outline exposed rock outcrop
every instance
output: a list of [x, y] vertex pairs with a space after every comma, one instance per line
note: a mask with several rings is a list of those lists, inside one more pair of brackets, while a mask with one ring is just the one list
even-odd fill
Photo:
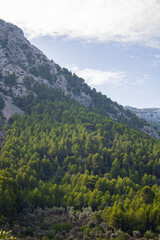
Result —
[[[46, 84], [50, 87], [56, 88], [60, 88], [65, 94], [70, 96], [74, 98], [81, 103], [88, 105], [91, 103], [91, 97], [84, 92], [82, 90], [79, 95], [73, 94], [72, 90], [68, 90], [68, 82], [62, 73], [63, 73], [62, 69], [52, 61], [51, 61], [38, 49], [34, 46], [25, 38], [22, 30], [16, 26], [13, 25], [2, 20], [0, 20], [0, 85], [1, 89], [7, 93], [11, 98], [18, 96], [24, 96], [28, 94], [30, 89], [27, 88], [25, 84], [25, 79], [29, 78], [40, 83]], [[60, 68], [57, 71], [57, 67]]]
[[144, 109], [135, 108], [127, 106], [124, 108], [128, 109], [139, 117], [139, 118], [144, 119], [152, 126], [159, 130], [160, 132], [160, 108], [142, 108]]

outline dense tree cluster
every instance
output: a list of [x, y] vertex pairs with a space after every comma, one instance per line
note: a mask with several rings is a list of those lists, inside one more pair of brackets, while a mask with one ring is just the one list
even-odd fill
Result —
[[[78, 211], [83, 207], [90, 207], [95, 211], [102, 210], [104, 219], [110, 228], [119, 228], [130, 233], [136, 231], [143, 233], [147, 230], [159, 231], [160, 217], [160, 189], [159, 185], [160, 181], [160, 141], [152, 138], [136, 130], [130, 128], [126, 125], [114, 122], [106, 116], [83, 106], [68, 97], [64, 96], [60, 91], [56, 90], [47, 89], [43, 86], [38, 85], [34, 87], [38, 94], [36, 98], [32, 94], [22, 99], [15, 99], [16, 104], [28, 113], [23, 116], [15, 115], [9, 120], [8, 124], [5, 128], [6, 134], [6, 141], [4, 146], [1, 150], [0, 161], [0, 215], [10, 218], [14, 218], [15, 214], [19, 213], [26, 207], [33, 209], [37, 207], [45, 208], [48, 207], [61, 207], [74, 206]], [[26, 83], [30, 88], [29, 79], [25, 79]]]

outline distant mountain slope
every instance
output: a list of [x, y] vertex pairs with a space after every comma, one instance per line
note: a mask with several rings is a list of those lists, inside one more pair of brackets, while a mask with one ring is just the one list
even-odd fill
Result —
[[160, 131], [160, 108], [145, 108], [143, 109], [135, 108], [127, 106], [124, 108], [128, 109], [139, 117], [139, 118], [144, 119], [149, 123], [150, 123], [150, 125], [156, 128]]
[[[22, 30], [15, 26], [0, 19], [0, 107], [1, 113], [7, 120], [15, 113], [23, 114], [24, 112], [22, 109], [15, 106], [16, 98], [24, 97], [30, 94], [36, 95], [36, 83], [45, 84], [50, 88], [54, 88], [62, 90], [64, 94], [69, 96], [84, 105], [89, 107], [93, 111], [109, 117], [115, 121], [124, 123], [136, 129], [145, 131], [146, 126], [149, 127], [146, 121], [140, 119], [130, 112], [123, 109], [123, 107], [113, 101], [95, 90], [90, 88], [83, 79], [78, 77], [74, 74], [56, 64], [53, 60], [49, 60], [41, 51], [29, 43], [29, 41], [25, 38]], [[149, 128], [148, 134], [154, 137], [159, 137], [155, 130]]]

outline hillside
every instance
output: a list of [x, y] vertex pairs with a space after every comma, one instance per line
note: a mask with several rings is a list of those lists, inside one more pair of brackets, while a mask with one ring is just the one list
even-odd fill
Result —
[[[15, 234], [20, 236], [27, 235], [31, 237], [44, 236], [56, 236], [56, 232], [52, 230], [59, 227], [55, 224], [60, 224], [63, 230], [63, 224], [69, 221], [72, 225], [72, 229], [77, 226], [79, 235], [78, 239], [83, 239], [84, 234], [90, 236], [90, 232], [104, 236], [105, 230], [110, 231], [106, 234], [114, 234], [115, 228], [132, 234], [134, 230], [139, 231], [139, 234], [143, 234], [148, 230], [157, 231], [159, 224], [158, 217], [160, 213], [159, 202], [159, 177], [160, 141], [132, 129], [122, 124], [115, 123], [110, 119], [99, 114], [91, 112], [89, 109], [66, 96], [60, 91], [48, 88], [43, 85], [39, 85], [39, 93], [35, 99], [30, 102], [27, 97], [21, 100], [21, 104], [27, 113], [23, 116], [16, 115], [10, 119], [6, 128], [6, 142], [1, 151], [0, 161], [1, 175], [1, 201], [0, 213], [4, 217], [5, 221], [9, 221]], [[48, 217], [47, 211], [53, 212], [64, 211], [66, 218], [58, 217], [54, 222]], [[31, 214], [33, 219], [38, 218], [36, 223], [32, 220], [26, 222], [18, 219], [23, 219], [30, 218]], [[100, 227], [102, 223], [108, 224], [102, 232]], [[97, 219], [95, 214], [101, 214], [101, 219]], [[83, 234], [80, 234], [81, 227], [85, 227]], [[73, 238], [74, 240], [77, 233], [72, 231]], [[2, 221], [2, 228], [5, 228], [4, 221]], [[41, 218], [42, 224], [40, 228], [39, 222]], [[63, 206], [63, 210], [57, 210]], [[83, 211], [88, 211], [86, 212], [83, 217]], [[46, 210], [45, 214], [41, 213]], [[88, 224], [91, 220], [92, 224]], [[72, 211], [72, 217], [70, 215]]]
[[139, 117], [139, 118], [144, 119], [152, 126], [156, 128], [160, 131], [160, 109], [158, 108], [148, 108], [140, 109], [127, 106], [124, 108], [128, 109]]
[[3, 134], [1, 137], [3, 141], [0, 153], [0, 227], [5, 230], [13, 229], [13, 235], [20, 239], [29, 239], [58, 240], [109, 239], [122, 240], [137, 239], [143, 236], [147, 239], [157, 237], [160, 232], [160, 152], [160, 140], [152, 137], [140, 130], [149, 129], [149, 133], [159, 134], [143, 120], [141, 120], [129, 111], [101, 94], [90, 88], [83, 80], [49, 60], [37, 49], [24, 38], [22, 31], [18, 28], [1, 20], [0, 25], [1, 42], [0, 46], [1, 62], [0, 66], [1, 70], [1, 124], [5, 124], [2, 130]]
[[[83, 79], [78, 77], [74, 74], [56, 64], [53, 60], [49, 60], [41, 51], [29, 43], [29, 42], [24, 36], [22, 30], [15, 26], [0, 19], [0, 93], [1, 97], [0, 105], [0, 109], [3, 115], [7, 120], [15, 113], [23, 114], [24, 112], [21, 108], [16, 106], [15, 99], [19, 97], [24, 97], [30, 94], [36, 95], [36, 84], [41, 83], [45, 84], [50, 88], [59, 89], [63, 91], [65, 95], [69, 96], [85, 106], [89, 106], [91, 110], [109, 117], [113, 120], [116, 121], [125, 123], [136, 129], [140, 129], [154, 137], [159, 137], [158, 133], [153, 129], [148, 126], [147, 122], [138, 118], [129, 111], [124, 110], [124, 108], [94, 89], [92, 89], [87, 85]], [[148, 127], [146, 132], [146, 126]]]

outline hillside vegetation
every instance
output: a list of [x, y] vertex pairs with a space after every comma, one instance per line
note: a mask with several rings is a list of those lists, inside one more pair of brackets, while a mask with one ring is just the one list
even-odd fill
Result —
[[[136, 115], [125, 109], [117, 103], [88, 86], [85, 81], [47, 58], [40, 50], [30, 44], [24, 36], [23, 31], [17, 27], [0, 19], [0, 131], [1, 135], [0, 144], [0, 228], [0, 239], [11, 239], [15, 237], [19, 239], [66, 240], [84, 240], [89, 239], [96, 240], [105, 239], [126, 240], [139, 238], [143, 236], [147, 239], [157, 239], [160, 232], [160, 139], [159, 133], [143, 119], [139, 119]], [[12, 229], [12, 233], [8, 230]]]
[[[65, 208], [74, 207], [74, 215], [85, 208], [90, 207], [95, 215], [94, 220], [99, 217], [98, 221], [107, 223], [107, 229], [120, 229], [131, 234], [135, 231], [139, 231], [142, 235], [148, 230], [159, 232], [160, 214], [160, 189], [159, 185], [160, 167], [160, 141], [131, 128], [126, 125], [113, 122], [111, 119], [87, 108], [66, 96], [61, 91], [50, 89], [43, 85], [39, 85], [39, 93], [36, 98], [33, 95], [17, 100], [16, 104], [22, 107], [27, 113], [23, 116], [15, 115], [9, 120], [8, 124], [5, 128], [6, 136], [6, 140], [5, 144], [1, 150], [0, 161], [0, 210], [2, 227], [8, 221], [13, 228], [15, 220], [19, 214], [23, 213], [24, 209], [28, 209], [27, 212], [32, 211], [38, 207], [45, 210], [52, 207]], [[88, 236], [98, 222], [93, 222], [88, 231]], [[32, 236], [34, 229], [32, 227], [32, 234], [26, 230], [25, 234]], [[100, 217], [97, 213], [101, 211]]]

